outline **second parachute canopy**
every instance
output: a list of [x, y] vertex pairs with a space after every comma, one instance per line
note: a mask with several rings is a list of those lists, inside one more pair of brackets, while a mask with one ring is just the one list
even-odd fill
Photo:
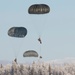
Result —
[[23, 27], [13, 27], [8, 30], [8, 35], [12, 37], [22, 38], [26, 36], [27, 34], [27, 29]]
[[29, 50], [23, 53], [23, 57], [38, 57], [38, 53], [36, 51], [32, 50]]

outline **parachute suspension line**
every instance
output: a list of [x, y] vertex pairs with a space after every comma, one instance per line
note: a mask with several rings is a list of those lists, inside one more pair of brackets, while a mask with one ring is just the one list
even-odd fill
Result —
[[[15, 41], [20, 40], [16, 38], [16, 40], [13, 40], [13, 46], [12, 50], [15, 58], [17, 59], [19, 52], [21, 48], [21, 44], [20, 46], [21, 41], [17, 44], [19, 45], [15, 44]], [[15, 38], [14, 37], [14, 39], [15, 39]]]
[[19, 53], [21, 50], [22, 46], [23, 42], [21, 39], [19, 43], [22, 43], [22, 44], [20, 44], [16, 47], [20, 49], [17, 51], [16, 52], [16, 58], [18, 58]]
[[41, 46], [42, 44], [41, 37], [39, 37], [38, 40], [40, 44], [39, 47], [40, 45], [40, 58], [39, 56], [40, 60], [42, 58], [41, 53]]
[[[9, 38], [9, 41], [8, 41], [11, 47], [11, 51], [13, 52], [14, 58], [17, 58], [16, 51], [17, 53], [15, 46], [14, 48], [15, 43], [14, 45], [14, 40], [11, 38]], [[10, 44], [10, 40], [12, 40], [11, 42]]]
[[[16, 45], [11, 49], [13, 50], [14, 58], [17, 59], [18, 57], [18, 53], [19, 55], [20, 48], [18, 47], [21, 47]], [[15, 46], [16, 46], [16, 47], [15, 48]], [[19, 49], [18, 50], [18, 48], [19, 48]]]
[[40, 59], [41, 57], [41, 43], [40, 45]]

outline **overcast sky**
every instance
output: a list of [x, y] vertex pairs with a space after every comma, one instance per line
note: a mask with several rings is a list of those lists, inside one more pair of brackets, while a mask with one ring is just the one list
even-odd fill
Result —
[[[25, 58], [23, 57], [23, 53], [28, 50], [34, 50], [38, 52], [39, 55], [40, 53], [40, 45], [37, 39], [38, 39], [40, 34], [42, 41], [41, 49], [41, 53], [43, 58], [42, 60], [47, 61], [53, 59], [60, 59], [68, 57], [75, 57], [75, 0], [0, 0], [0, 60], [6, 60], [11, 61], [15, 58], [15, 54], [17, 57], [19, 62], [24, 62], [32, 60], [35, 60], [39, 58]], [[33, 4], [45, 4], [49, 5], [50, 9], [50, 12], [48, 14], [38, 15], [34, 15], [28, 14], [28, 8]], [[9, 28], [13, 27], [15, 26], [21, 27], [20, 26], [27, 28], [28, 33], [27, 34], [25, 38], [22, 39], [14, 38], [7, 35]]]

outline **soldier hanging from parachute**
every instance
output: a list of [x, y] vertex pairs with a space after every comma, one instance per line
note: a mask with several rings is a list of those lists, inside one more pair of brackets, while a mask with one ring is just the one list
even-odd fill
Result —
[[[50, 7], [46, 4], [35, 4], [31, 5], [28, 9], [28, 13], [32, 15], [41, 15], [48, 14], [50, 11]], [[41, 48], [42, 42], [40, 37], [39, 36], [38, 40], [40, 44], [40, 57], [38, 58], [42, 58], [41, 53]]]
[[[10, 42], [11, 44], [13, 44], [12, 46], [13, 46], [14, 55], [15, 55], [14, 63], [16, 63], [17, 64], [17, 57], [18, 57], [18, 54], [20, 50], [20, 48], [18, 50], [16, 49], [15, 48], [17, 45], [14, 45], [15, 44], [15, 41], [19, 42], [19, 38], [22, 40], [23, 38], [25, 38], [25, 36], [27, 35], [27, 28], [24, 27], [12, 27], [8, 30], [8, 36], [14, 38], [14, 40], [12, 40], [13, 41], [13, 43], [11, 43], [11, 41]], [[22, 43], [16, 43], [19, 44], [21, 47]], [[16, 39], [16, 40], [15, 39]], [[18, 40], [17, 39], [18, 39]], [[18, 47], [19, 47], [19, 46]]]
[[42, 43], [41, 38], [39, 36], [38, 40], [40, 43], [41, 45]]
[[40, 37], [39, 36], [38, 40], [40, 44], [40, 58], [39, 56], [40, 60], [42, 58], [41, 53], [41, 47], [42, 41]]

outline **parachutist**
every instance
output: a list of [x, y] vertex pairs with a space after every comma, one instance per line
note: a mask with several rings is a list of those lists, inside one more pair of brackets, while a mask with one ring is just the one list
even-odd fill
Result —
[[42, 58], [42, 56], [39, 57]]
[[42, 43], [41, 38], [38, 39], [38, 40], [40, 43], [41, 45]]
[[3, 68], [3, 65], [1, 63], [0, 67]]
[[17, 63], [17, 58], [16, 59], [15, 57], [14, 62]]

